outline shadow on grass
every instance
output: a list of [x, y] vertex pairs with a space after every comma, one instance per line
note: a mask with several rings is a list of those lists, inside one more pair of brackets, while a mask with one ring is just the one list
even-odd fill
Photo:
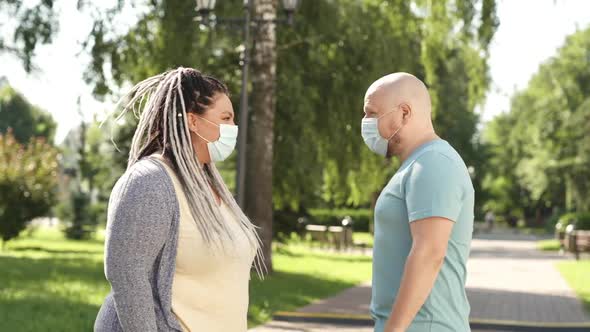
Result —
[[102, 253], [102, 250], [67, 250], [69, 249], [58, 250], [41, 247], [35, 246], [32, 246], [28, 247], [18, 247], [10, 248], [10, 251], [16, 251], [14, 252], [25, 251], [35, 251], [47, 253], [52, 254], [98, 254]]
[[71, 332], [88, 331], [92, 331], [94, 322], [99, 309], [98, 305], [89, 304], [83, 301], [79, 301], [57, 297], [43, 296], [31, 296], [31, 297], [12, 299], [7, 299], [0, 297], [0, 319], [2, 331], [34, 332], [49, 331]]
[[347, 288], [355, 286], [355, 284], [338, 280], [331, 280], [314, 276], [307, 274], [284, 272], [275, 272], [263, 281], [261, 281], [254, 276], [250, 284], [250, 305], [248, 317], [251, 326], [258, 325], [271, 319], [274, 312], [279, 311], [290, 311], [306, 305], [316, 300], [333, 295]]
[[102, 263], [89, 257], [45, 257], [39, 258], [0, 256], [0, 314], [0, 331], [34, 332], [41, 331], [91, 331], [101, 300], [109, 289], [108, 284], [104, 278]]
[[5, 256], [0, 256], [0, 285], [0, 289], [4, 289], [13, 285], [21, 289], [25, 288], [30, 285], [34, 285], [55, 279], [64, 280], [71, 280], [85, 282], [98, 282], [104, 280], [103, 267], [103, 263], [92, 258], [83, 258], [79, 257], [71, 258], [58, 258], [54, 257], [44, 258], [15, 257]]

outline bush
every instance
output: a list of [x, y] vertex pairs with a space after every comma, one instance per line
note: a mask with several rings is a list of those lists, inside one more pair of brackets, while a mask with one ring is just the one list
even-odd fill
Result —
[[17, 237], [31, 219], [47, 215], [55, 201], [55, 193], [57, 186], [57, 150], [49, 145], [42, 139], [34, 138], [25, 146], [18, 143], [10, 131], [4, 135], [0, 135], [0, 236], [4, 244], [11, 239]]
[[359, 232], [368, 232], [370, 223], [372, 222], [373, 214], [370, 209], [310, 209], [311, 223], [315, 224], [333, 226], [340, 226], [343, 218], [347, 216], [351, 217], [353, 221], [353, 230]]
[[308, 222], [310, 218], [309, 214], [303, 211], [297, 212], [290, 210], [279, 210], [274, 212], [273, 219], [273, 229], [274, 239], [280, 242], [286, 242], [289, 240], [291, 233], [297, 233], [301, 234], [303, 230], [304, 226], [298, 222], [300, 218], [305, 218]]
[[577, 217], [577, 213], [571, 212], [569, 213], [563, 214], [559, 219], [559, 223], [566, 226], [574, 223]]
[[86, 239], [90, 238], [96, 227], [96, 220], [94, 220], [92, 215], [89, 195], [83, 192], [75, 192], [71, 194], [72, 219], [64, 231], [67, 238], [78, 240]]
[[91, 203], [87, 193], [75, 191], [72, 192], [56, 206], [55, 210], [56, 216], [66, 225], [63, 229], [65, 236], [70, 239], [88, 239], [96, 229], [96, 225], [106, 226], [107, 210], [107, 202], [100, 201], [96, 203]]
[[561, 216], [557, 225], [556, 226], [557, 231], [565, 231], [565, 229], [568, 225], [573, 224], [577, 230], [590, 230], [590, 212], [580, 212], [576, 213], [568, 213]]
[[91, 204], [89, 214], [90, 212], [90, 218], [94, 221], [92, 222], [96, 225], [106, 226], [107, 220], [107, 208], [108, 210], [107, 202], [101, 201], [99, 201], [99, 202]]
[[561, 232], [565, 232], [565, 228], [569, 225], [575, 223], [576, 217], [576, 213], [566, 213], [559, 217], [559, 221], [556, 225], [555, 227], [557, 231]]
[[580, 230], [590, 230], [590, 212], [587, 212], [583, 213], [578, 213], [577, 216], [575, 223], [575, 229]]
[[548, 232], [552, 232], [556, 229], [556, 225], [558, 224], [561, 217], [563, 215], [560, 209], [556, 209], [551, 215], [550, 217], [545, 219], [545, 230]]

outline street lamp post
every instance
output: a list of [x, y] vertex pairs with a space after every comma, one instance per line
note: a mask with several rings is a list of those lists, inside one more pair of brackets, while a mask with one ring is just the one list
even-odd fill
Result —
[[216, 4], [216, 0], [196, 0], [196, 9], [199, 15], [196, 19], [205, 25], [214, 26], [217, 24], [230, 24], [234, 25], [238, 24], [242, 25], [244, 41], [242, 60], [242, 82], [240, 100], [240, 108], [239, 113], [240, 127], [238, 135], [238, 152], [236, 182], [236, 187], [237, 201], [240, 207], [244, 208], [245, 198], [246, 153], [247, 145], [248, 117], [248, 94], [247, 90], [250, 55], [250, 29], [260, 24], [276, 24], [285, 23], [289, 25], [293, 25], [293, 16], [298, 4], [298, 0], [282, 0], [283, 8], [286, 15], [286, 19], [278, 19], [252, 18], [253, 0], [244, 0], [244, 17], [238, 18], [216, 18], [212, 13]]

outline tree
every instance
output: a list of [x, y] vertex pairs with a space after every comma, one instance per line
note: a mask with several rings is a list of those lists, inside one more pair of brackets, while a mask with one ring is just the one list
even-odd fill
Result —
[[12, 54], [20, 59], [23, 63], [25, 69], [28, 73], [34, 69], [33, 60], [36, 47], [42, 44], [49, 44], [58, 29], [58, 21], [55, 19], [54, 0], [42, 0], [32, 6], [26, 4], [21, 0], [0, 0], [0, 21], [4, 24], [14, 24], [16, 27], [12, 36], [12, 43], [6, 40], [0, 35], [0, 53], [7, 53]]
[[45, 142], [44, 138], [34, 138], [26, 145], [20, 145], [9, 130], [6, 134], [0, 134], [0, 234], [4, 247], [8, 241], [18, 236], [21, 231], [25, 228], [28, 221], [46, 215], [50, 210], [55, 201], [55, 193], [57, 182], [57, 150]]
[[0, 86], [0, 133], [6, 133], [10, 127], [13, 134], [19, 143], [27, 143], [33, 137], [45, 137], [48, 142], [53, 142], [57, 125], [50, 114], [29, 103], [24, 96], [8, 85]]
[[[331, 206], [356, 206], [368, 204], [395, 169], [396, 163], [382, 160], [365, 149], [359, 135], [363, 93], [372, 81], [388, 72], [409, 71], [424, 79], [433, 89], [437, 127], [475, 163], [473, 137], [478, 119], [474, 114], [475, 105], [482, 102], [487, 83], [487, 47], [497, 24], [494, 1], [476, 2], [455, 0], [434, 2], [380, 1], [346, 1], [333, 2], [302, 2], [293, 28], [278, 27], [275, 47], [274, 24], [255, 28], [253, 61], [252, 102], [248, 142], [248, 199], [246, 211], [256, 223], [262, 226], [267, 255], [270, 260], [271, 208], [298, 210], [323, 204]], [[97, 21], [88, 45], [94, 60], [87, 76], [99, 95], [130, 81], [134, 82], [172, 67], [180, 65], [198, 67], [224, 79], [233, 91], [238, 91], [238, 35], [210, 29], [201, 29], [192, 22], [192, 5], [181, 1], [152, 1], [135, 26], [122, 35], [115, 34], [106, 17]], [[276, 17], [276, 1], [255, 1], [255, 14]], [[229, 16], [239, 13], [239, 4], [220, 3], [216, 10], [218, 16]], [[105, 68], [111, 70], [113, 81], [106, 80]], [[474, 13], [480, 11], [480, 19], [476, 22]], [[142, 62], [135, 61], [141, 54]]]
[[[275, 25], [262, 23], [253, 30], [252, 83], [252, 95], [251, 100], [252, 116], [245, 121], [249, 121], [248, 144], [246, 163], [245, 212], [260, 229], [260, 237], [262, 241], [266, 267], [269, 272], [273, 272], [272, 259], [273, 183], [273, 157], [276, 92], [276, 36]], [[254, 17], [260, 17], [271, 19], [276, 17], [278, 0], [255, 0], [254, 5]]]
[[[106, 215], [108, 196], [118, 175], [125, 169], [113, 161], [113, 146], [105, 133], [111, 124], [106, 122], [106, 127], [100, 128], [100, 122], [95, 119], [89, 123], [82, 122], [68, 134], [61, 147], [62, 153], [61, 168], [72, 178], [58, 209], [59, 215], [62, 220], [68, 222], [68, 226], [64, 230], [67, 237], [74, 239], [84, 239], [90, 236], [98, 224], [106, 222]], [[79, 112], [82, 117], [81, 109], [79, 104]]]
[[[482, 102], [489, 83], [487, 57], [489, 42], [497, 26], [494, 1], [471, 2], [467, 1], [364, 1], [308, 2], [303, 1], [297, 16], [296, 28], [279, 30], [279, 37], [276, 140], [274, 171], [274, 200], [276, 208], [294, 209], [319, 203], [333, 207], [344, 206], [367, 206], [399, 165], [396, 161], [384, 161], [366, 149], [359, 136], [364, 91], [378, 77], [394, 71], [407, 71], [415, 74], [427, 83], [434, 101], [433, 110], [435, 127], [440, 134], [458, 149], [468, 164], [476, 169], [482, 168], [485, 163], [481, 158], [478, 144], [474, 138], [479, 120], [474, 111], [476, 106]], [[482, 13], [478, 20], [474, 19], [474, 12]], [[480, 179], [474, 181], [477, 186]]]
[[527, 204], [526, 199], [522, 194], [525, 189], [521, 186], [515, 171], [519, 162], [518, 153], [514, 145], [510, 144], [510, 137], [513, 126], [514, 118], [511, 114], [504, 114], [498, 116], [490, 123], [486, 126], [482, 139], [486, 148], [486, 156], [487, 164], [483, 170], [484, 177], [482, 183], [484, 189], [487, 196], [484, 206], [484, 210], [492, 210], [498, 214], [506, 216], [512, 213], [522, 214], [522, 208]]
[[[246, 210], [257, 223], [265, 228], [264, 240], [266, 248], [270, 248], [271, 209], [296, 211], [320, 205], [335, 206], [367, 206], [395, 169], [397, 162], [384, 161], [366, 150], [359, 135], [363, 93], [371, 82], [390, 71], [409, 71], [423, 79], [431, 87], [434, 103], [435, 124], [473, 165], [480, 162], [473, 139], [478, 119], [473, 113], [476, 104], [481, 103], [489, 80], [487, 76], [487, 48], [497, 25], [494, 0], [401, 1], [344, 0], [340, 1], [303, 1], [297, 14], [295, 26], [287, 28], [264, 25], [254, 30], [254, 40], [251, 123], [249, 141], [248, 169], [256, 173], [247, 177], [257, 185], [250, 185]], [[144, 3], [136, 24], [127, 31], [120, 32], [111, 24], [125, 1], [119, 1], [113, 9], [100, 12], [85, 47], [93, 59], [85, 76], [98, 96], [117, 95], [118, 88], [173, 67], [182, 66], [196, 67], [223, 79], [233, 91], [239, 91], [239, 81], [240, 35], [220, 28], [212, 29], [201, 27], [194, 23], [194, 3], [182, 0], [158, 0]], [[254, 2], [257, 15], [276, 16], [277, 0], [258, 0]], [[242, 5], [238, 2], [219, 2], [215, 12], [219, 16], [238, 16]], [[89, 2], [81, 1], [81, 8], [92, 8]]]
[[[486, 189], [493, 189], [503, 197], [514, 196], [515, 191], [520, 193], [519, 202], [524, 210], [524, 216], [530, 224], [540, 224], [545, 216], [549, 215], [555, 206], [563, 210], [584, 212], [590, 210], [590, 173], [587, 166], [590, 161], [589, 147], [590, 135], [590, 71], [587, 66], [590, 44], [590, 28], [576, 32], [567, 38], [563, 47], [559, 49], [556, 55], [541, 65], [538, 71], [532, 78], [527, 87], [512, 97], [510, 114], [496, 118], [486, 130], [497, 139], [490, 142], [494, 148], [492, 156], [493, 163], [510, 166], [502, 168], [489, 170], [488, 178], [497, 178], [500, 173], [502, 177], [511, 179], [510, 184], [502, 187], [486, 185]], [[490, 202], [496, 204], [497, 195]]]

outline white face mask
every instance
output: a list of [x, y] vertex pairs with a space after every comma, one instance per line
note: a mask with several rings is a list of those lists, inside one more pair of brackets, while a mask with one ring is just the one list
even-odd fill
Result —
[[219, 125], [206, 119], [202, 117], [200, 118], [204, 120], [218, 127], [219, 127], [220, 133], [219, 139], [215, 141], [211, 141], [198, 134], [200, 133], [195, 132], [199, 137], [207, 142], [207, 146], [209, 151], [210, 157], [213, 162], [220, 162], [228, 158], [232, 153], [235, 147], [237, 141], [238, 133], [238, 126], [234, 125], [220, 124]]
[[380, 155], [385, 157], [387, 156], [388, 148], [389, 141], [402, 129], [403, 125], [398, 129], [388, 138], [383, 138], [379, 132], [378, 125], [378, 120], [386, 115], [395, 111], [396, 110], [391, 111], [386, 113], [377, 118], [363, 118], [361, 126], [361, 134], [365, 143], [369, 148], [372, 151]]

